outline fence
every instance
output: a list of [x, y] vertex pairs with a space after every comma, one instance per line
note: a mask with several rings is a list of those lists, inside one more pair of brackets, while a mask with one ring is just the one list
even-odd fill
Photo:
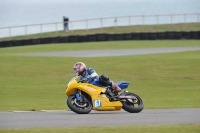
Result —
[[[181, 23], [196, 22], [200, 22], [200, 13], [197, 13], [193, 14], [177, 14], [157, 15], [146, 15], [128, 16], [112, 17], [102, 18], [90, 19], [82, 20], [70, 21], [69, 23], [69, 27], [70, 31], [68, 32], [72, 32], [75, 30], [82, 30], [89, 31], [90, 29], [99, 28], [103, 31], [104, 28], [109, 27], [115, 27], [122, 26], [141, 25], [162, 24], [170, 24]], [[53, 32], [58, 35], [58, 31], [62, 31], [63, 29], [63, 22], [56, 22], [54, 23], [48, 23], [29, 25], [18, 26], [6, 27], [0, 28], [0, 38], [6, 37], [10, 37], [22, 35], [39, 34], [37, 33]]]

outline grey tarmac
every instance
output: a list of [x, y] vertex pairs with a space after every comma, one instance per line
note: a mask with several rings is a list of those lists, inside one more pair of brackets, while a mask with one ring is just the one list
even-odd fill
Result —
[[137, 55], [142, 55], [153, 54], [170, 53], [178, 52], [195, 51], [200, 50], [200, 47], [198, 46], [194, 47], [179, 47], [161, 48], [144, 48], [126, 49], [121, 49], [103, 50], [93, 50], [75, 51], [68, 51], [50, 52], [32, 53], [21, 54], [17, 54], [17, 55], [28, 56], [48, 56], [65, 57], [97, 57], [114, 56], [120, 56]]
[[200, 124], [200, 108], [182, 108], [180, 109], [145, 109], [139, 113], [128, 113], [123, 110], [119, 111], [92, 111], [88, 114], [77, 114], [71, 111], [44, 111], [22, 112], [0, 112], [0, 129], [13, 128], [27, 128], [50, 127], [77, 127], [100, 126], [108, 126], [143, 125], [154, 125], [177, 124]]

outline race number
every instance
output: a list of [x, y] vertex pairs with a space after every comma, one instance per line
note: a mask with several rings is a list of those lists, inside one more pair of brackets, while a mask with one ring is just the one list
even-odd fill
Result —
[[102, 105], [100, 100], [94, 100], [94, 107], [101, 107]]

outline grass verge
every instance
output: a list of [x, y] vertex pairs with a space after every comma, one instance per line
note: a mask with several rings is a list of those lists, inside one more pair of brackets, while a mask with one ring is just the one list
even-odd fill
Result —
[[197, 124], [189, 125], [162, 125], [136, 126], [127, 126], [109, 127], [82, 127], [64, 128], [41, 128], [23, 129], [0, 129], [0, 133], [40, 133], [80, 133], [94, 133], [92, 132], [99, 133], [103, 133], [101, 132], [108, 133], [120, 133], [124, 132], [131, 133], [131, 132], [138, 133], [176, 133], [199, 133], [200, 129], [200, 125], [198, 124]]
[[200, 75], [199, 77], [200, 69], [200, 51], [163, 54], [152, 55], [132, 56], [106, 57], [90, 58], [56, 57], [37, 57], [15, 56], [8, 56], [9, 54], [33, 52], [52, 51], [99, 49], [113, 49], [127, 48], [150, 47], [187, 46], [200, 46], [199, 41], [129, 41], [111, 42], [71, 44], [66, 45], [60, 44], [42, 45], [6, 48], [0, 49], [0, 62], [1, 66], [0, 73], [0, 111], [17, 110], [25, 110], [68, 109], [66, 105], [65, 87], [69, 80], [74, 76], [73, 67], [74, 63], [78, 61], [82, 61], [86, 63], [88, 67], [93, 67], [99, 75], [104, 73], [108, 75], [112, 80], [117, 81], [122, 80], [130, 82], [129, 91], [134, 92], [142, 97], [145, 104], [145, 108], [195, 108], [200, 107], [199, 100], [200, 102]]

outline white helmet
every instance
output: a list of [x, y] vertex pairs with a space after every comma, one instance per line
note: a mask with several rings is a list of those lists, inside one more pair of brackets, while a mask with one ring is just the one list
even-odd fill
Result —
[[80, 75], [87, 69], [85, 64], [82, 62], [77, 62], [76, 64], [75, 62], [74, 69], [75, 73], [78, 77]]

